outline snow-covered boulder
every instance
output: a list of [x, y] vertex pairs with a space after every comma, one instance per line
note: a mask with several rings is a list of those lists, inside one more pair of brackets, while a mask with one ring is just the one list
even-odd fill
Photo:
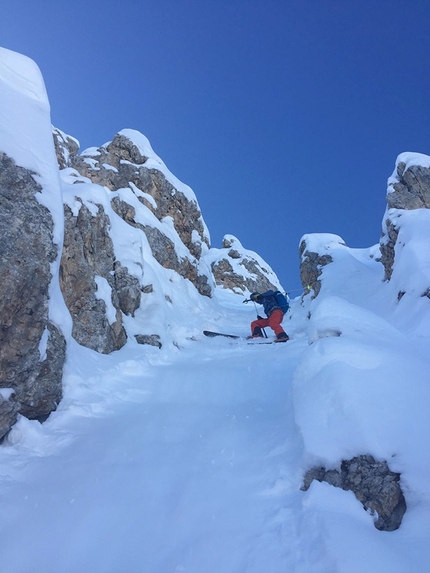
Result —
[[343, 460], [339, 469], [327, 469], [323, 467], [313, 468], [306, 473], [302, 490], [307, 492], [313, 480], [324, 482], [347, 491], [352, 491], [363, 506], [365, 510], [378, 516], [374, 526], [380, 531], [394, 531], [399, 528], [407, 508], [405, 498], [400, 483], [400, 474], [390, 470], [387, 461], [376, 461], [371, 455], [361, 455], [348, 460]]

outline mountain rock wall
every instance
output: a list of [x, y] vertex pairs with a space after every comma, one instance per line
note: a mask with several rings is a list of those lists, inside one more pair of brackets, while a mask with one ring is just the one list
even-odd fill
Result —
[[[82, 176], [112, 192], [112, 209], [127, 223], [143, 231], [148, 239], [154, 258], [164, 267], [173, 270], [183, 277], [191, 281], [202, 295], [211, 297], [212, 291], [208, 276], [199, 271], [199, 261], [203, 250], [210, 247], [209, 240], [197, 202], [194, 198], [187, 197], [185, 193], [174, 186], [161, 170], [162, 165], [153, 160], [153, 152], [146, 140], [140, 146], [131, 138], [143, 139], [142, 135], [129, 129], [116, 135], [111, 142], [99, 148], [92, 148], [79, 155], [76, 140], [54, 128], [54, 139], [60, 168], [70, 167], [74, 169]], [[188, 252], [186, 256], [179, 256], [175, 248], [175, 241], [160, 229], [150, 224], [143, 224], [136, 220], [136, 208], [113, 192], [129, 188], [142, 206], [149, 210], [160, 223], [171, 221], [175, 233]], [[148, 145], [147, 153], [141, 148]]]
[[[85, 205], [82, 204], [76, 217], [69, 206], [65, 204], [65, 235], [60, 270], [60, 284], [66, 304], [73, 318], [72, 336], [82, 345], [102, 353], [107, 354], [124, 346], [127, 338], [123, 325], [119, 293], [116, 288], [118, 271], [121, 270], [126, 273], [121, 279], [127, 278], [127, 270], [121, 268], [120, 262], [116, 264], [112, 241], [108, 233], [109, 221], [101, 205], [96, 206], [97, 212], [93, 214]], [[109, 321], [106, 302], [97, 296], [98, 289], [97, 278], [104, 280], [111, 290], [111, 301], [114, 308], [115, 317]], [[140, 304], [140, 290], [137, 286], [134, 293], [134, 300], [122, 304], [124, 311], [130, 311]]]
[[4, 153], [0, 153], [0, 227], [2, 239], [0, 246], [0, 376], [0, 387], [14, 390], [9, 400], [2, 399], [0, 403], [0, 438], [10, 427], [18, 412], [30, 418], [42, 419], [55, 409], [62, 396], [62, 370], [65, 357], [65, 338], [58, 328], [49, 320], [49, 289], [52, 278], [50, 266], [58, 256], [58, 248], [53, 241], [53, 220], [50, 211], [37, 200], [42, 188], [35, 178], [37, 174], [19, 166]]

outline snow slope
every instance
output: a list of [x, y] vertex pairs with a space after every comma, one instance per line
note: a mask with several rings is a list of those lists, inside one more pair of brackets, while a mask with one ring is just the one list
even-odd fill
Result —
[[[186, 338], [176, 351], [142, 347], [129, 342], [120, 352], [105, 357], [73, 344], [66, 372], [66, 395], [58, 410], [43, 425], [21, 418], [0, 450], [2, 474], [0, 533], [4, 573], [91, 571], [95, 573], [126, 572], [250, 572], [344, 573], [424, 571], [430, 557], [427, 540], [430, 524], [428, 475], [429, 461], [426, 452], [428, 395], [421, 376], [405, 384], [405, 369], [412, 368], [415, 376], [429, 365], [427, 355], [377, 314], [332, 296], [320, 302], [311, 320], [304, 323], [307, 303], [297, 298], [285, 326], [293, 338], [288, 344], [258, 346], [224, 339]], [[343, 456], [363, 453], [390, 456], [389, 463], [401, 474], [409, 509], [398, 532], [381, 533], [352, 494], [315, 482], [307, 493], [299, 491], [303, 474], [311, 459], [335, 463]], [[221, 313], [213, 327], [225, 331], [246, 332], [254, 310], [219, 292]], [[384, 381], [380, 364], [393, 365]], [[342, 336], [329, 336], [333, 326], [343, 331]]]

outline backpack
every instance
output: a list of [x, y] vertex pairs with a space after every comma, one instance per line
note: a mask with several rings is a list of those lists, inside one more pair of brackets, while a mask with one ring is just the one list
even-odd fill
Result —
[[274, 296], [276, 300], [278, 306], [280, 307], [284, 314], [288, 312], [289, 306], [288, 298], [283, 294], [279, 291], [275, 291]]

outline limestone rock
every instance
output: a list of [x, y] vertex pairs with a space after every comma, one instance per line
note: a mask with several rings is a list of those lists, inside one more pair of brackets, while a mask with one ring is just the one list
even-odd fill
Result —
[[263, 260], [254, 253], [245, 249], [237, 238], [232, 235], [226, 235], [223, 240], [222, 245], [215, 260], [211, 262], [211, 267], [216, 284], [237, 293], [254, 292], [264, 292], [270, 289], [277, 290], [280, 286], [275, 275], [268, 265], [265, 264]]
[[330, 263], [334, 260], [330, 254], [323, 254], [309, 250], [307, 240], [305, 237], [301, 242], [299, 247], [300, 267], [300, 277], [303, 288], [305, 292], [309, 292], [310, 288], [313, 292], [313, 299], [319, 294], [321, 287], [321, 283], [319, 278], [322, 273], [322, 268]]
[[390, 213], [390, 209], [413, 210], [430, 208], [430, 157], [419, 154], [413, 154], [405, 153], [398, 156], [393, 175], [388, 179], [387, 200], [387, 207], [380, 242], [381, 261], [385, 270], [385, 280], [391, 280], [395, 258], [395, 250], [398, 234], [398, 230]]
[[375, 522], [375, 527], [382, 531], [393, 531], [399, 528], [406, 509], [406, 502], [400, 484], [400, 474], [391, 471], [386, 461], [377, 462], [371, 455], [361, 455], [342, 462], [340, 470], [327, 470], [322, 467], [313, 468], [306, 473], [302, 490], [307, 491], [314, 479], [320, 482], [324, 481], [332, 485], [354, 493], [357, 498], [363, 505], [364, 509], [377, 514], [378, 518]]
[[155, 346], [159, 348], [163, 347], [162, 346], [159, 335], [155, 334], [151, 334], [153, 335], [135, 335], [135, 338], [138, 343], [138, 344]]
[[[125, 271], [121, 266], [116, 265], [112, 241], [108, 232], [109, 220], [101, 205], [96, 205], [97, 213], [93, 215], [86, 206], [82, 205], [76, 217], [66, 204], [65, 207], [65, 236], [60, 271], [60, 283], [64, 298], [73, 320], [72, 336], [82, 345], [102, 353], [107, 354], [124, 346], [127, 337], [122, 322], [119, 299], [115, 292], [111, 292], [110, 302], [114, 310], [114, 317], [109, 319], [106, 301], [97, 296], [98, 287], [96, 276], [106, 280], [111, 289], [115, 286], [115, 270], [120, 271], [118, 278], [120, 290], [126, 286]], [[137, 301], [124, 303], [127, 309], [136, 310]], [[123, 291], [121, 297], [124, 302], [125, 291]], [[140, 301], [140, 293], [135, 295]]]
[[65, 167], [69, 166], [71, 161], [71, 157], [76, 155], [79, 150], [79, 144], [77, 140], [66, 134], [57, 128], [53, 128], [53, 134], [55, 150], [58, 163], [60, 169], [64, 169]]
[[19, 403], [18, 403], [12, 399], [4, 399], [0, 394], [0, 440], [7, 434], [10, 429], [16, 422], [20, 407]]
[[[118, 133], [107, 146], [101, 147], [87, 155], [83, 154], [71, 157], [70, 166], [75, 168], [80, 174], [87, 177], [95, 183], [105, 186], [112, 191], [128, 187], [132, 184], [138, 188], [141, 192], [138, 197], [142, 204], [149, 208], [160, 221], [166, 217], [172, 217], [174, 227], [182, 241], [187, 247], [192, 255], [199, 259], [201, 252], [201, 243], [205, 243], [209, 248], [209, 240], [206, 236], [200, 211], [195, 200], [190, 200], [170, 183], [162, 172], [155, 168], [148, 168], [144, 165], [147, 160], [140, 152], [137, 146], [128, 138]], [[193, 240], [193, 232], [198, 234], [200, 242]], [[150, 196], [145, 198], [144, 193]]]
[[58, 383], [58, 374], [61, 374], [66, 357], [66, 342], [62, 333], [52, 322], [48, 322], [47, 326], [48, 336], [46, 352], [46, 358], [41, 364], [37, 377], [31, 385], [27, 385], [25, 389], [17, 396], [21, 404], [20, 413], [30, 419], [37, 419], [41, 421], [47, 418], [50, 413], [56, 409], [62, 398], [62, 385]]
[[[19, 405], [19, 411], [28, 417], [37, 418], [47, 416], [55, 408], [61, 396], [62, 370], [65, 357], [63, 335], [48, 319], [49, 286], [52, 278], [49, 265], [57, 258], [57, 248], [53, 242], [53, 219], [47, 208], [39, 203], [36, 198], [41, 189], [32, 172], [18, 166], [5, 153], [0, 153], [0, 230], [2, 238], [0, 246], [0, 282], [2, 286], [0, 296], [0, 387], [15, 389], [14, 399]], [[46, 356], [41, 356], [40, 351], [42, 336], [47, 344]], [[10, 406], [2, 406], [9, 409], [12, 419], [15, 414]]]
[[399, 231], [391, 220], [387, 219], [385, 223], [385, 231], [381, 237], [380, 246], [379, 246], [381, 255], [380, 260], [385, 269], [384, 280], [390, 280], [392, 275], [395, 256], [395, 247]]
[[[190, 253], [190, 257], [179, 257], [175, 251], [175, 246], [172, 240], [155, 227], [139, 225], [135, 222], [135, 208], [116, 196], [112, 200], [112, 207], [123, 220], [145, 232], [156, 260], [164, 267], [174, 270], [191, 281], [202, 295], [211, 297], [212, 291], [208, 277], [199, 272], [199, 261], [203, 250], [210, 247], [200, 210], [196, 201], [188, 197], [168, 180], [162, 171], [154, 166], [154, 160], [150, 167], [146, 165], [148, 159], [131, 139], [119, 132], [110, 143], [96, 149], [92, 148], [77, 156], [74, 149], [70, 151], [64, 137], [55, 136], [60, 165], [72, 167], [81, 175], [112, 191], [129, 188], [133, 191], [140, 203], [150, 210], [160, 222], [170, 217], [175, 231]], [[63, 160], [67, 155], [67, 163]], [[67, 153], [63, 150], [67, 146]]]
[[134, 316], [136, 311], [140, 307], [142, 289], [140, 285], [140, 281], [129, 273], [127, 268], [121, 265], [119, 261], [114, 262], [113, 286], [113, 290], [116, 294], [119, 309], [126, 315]]
[[157, 228], [149, 225], [143, 225], [135, 221], [136, 212], [133, 206], [115, 196], [112, 200], [111, 204], [114, 211], [129, 224], [143, 231], [148, 241], [152, 254], [159, 264], [165, 268], [171, 269], [175, 271], [181, 276], [191, 281], [201, 295], [210, 297], [212, 292], [207, 276], [199, 273], [197, 262], [195, 259], [185, 257], [179, 258], [176, 251], [174, 242]]
[[388, 208], [402, 209], [411, 210], [423, 208], [430, 208], [430, 168], [417, 164], [407, 165], [400, 155], [396, 165], [395, 176], [390, 178], [387, 195], [387, 202]]

